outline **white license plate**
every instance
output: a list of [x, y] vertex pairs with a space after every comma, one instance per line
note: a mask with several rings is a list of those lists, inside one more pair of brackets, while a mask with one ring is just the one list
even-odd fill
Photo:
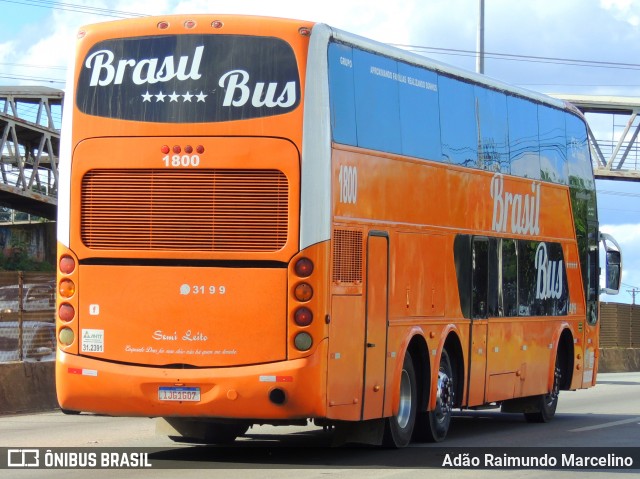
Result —
[[159, 387], [158, 394], [158, 399], [161, 401], [187, 401], [196, 402], [200, 401], [200, 387]]

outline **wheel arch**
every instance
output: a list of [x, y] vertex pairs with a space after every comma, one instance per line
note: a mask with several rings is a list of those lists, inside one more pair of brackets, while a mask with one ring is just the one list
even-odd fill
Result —
[[464, 354], [459, 336], [454, 331], [450, 331], [443, 346], [448, 354], [454, 376], [455, 396], [454, 406], [459, 407], [462, 403], [464, 388]]
[[428, 346], [424, 337], [420, 334], [416, 334], [411, 339], [407, 348], [413, 360], [416, 377], [416, 382], [418, 386], [418, 411], [426, 411], [428, 406], [430, 394], [431, 363], [430, 359]]
[[[557, 341], [556, 354], [561, 371], [561, 376], [562, 380], [559, 386], [561, 390], [569, 390], [573, 381], [573, 372], [575, 371], [574, 362], [574, 342], [573, 335], [569, 327], [563, 328]], [[553, 365], [555, 365], [555, 356], [550, 371], [549, 383], [551, 388], [553, 382]]]

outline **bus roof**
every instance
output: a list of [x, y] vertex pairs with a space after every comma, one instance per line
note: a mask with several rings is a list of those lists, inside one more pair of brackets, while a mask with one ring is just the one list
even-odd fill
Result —
[[351, 44], [365, 50], [374, 52], [418, 66], [424, 67], [436, 72], [455, 77], [470, 83], [482, 85], [495, 90], [522, 97], [575, 113], [578, 112], [564, 101], [533, 91], [511, 85], [489, 77], [443, 63], [418, 54], [382, 43], [322, 24], [316, 24], [313, 29], [329, 29], [325, 34], [340, 43]]

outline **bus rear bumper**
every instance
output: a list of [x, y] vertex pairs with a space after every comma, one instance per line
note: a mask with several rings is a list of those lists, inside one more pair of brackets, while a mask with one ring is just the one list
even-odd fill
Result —
[[[238, 367], [178, 369], [124, 365], [70, 354], [57, 350], [56, 386], [59, 406], [66, 410], [98, 413], [119, 416], [174, 417], [198, 417], [261, 420], [277, 420], [300, 419], [326, 416], [326, 372], [327, 340], [320, 342], [313, 354], [305, 358], [274, 363]], [[171, 391], [190, 391], [185, 400], [166, 394], [160, 394], [160, 388], [167, 388]]]

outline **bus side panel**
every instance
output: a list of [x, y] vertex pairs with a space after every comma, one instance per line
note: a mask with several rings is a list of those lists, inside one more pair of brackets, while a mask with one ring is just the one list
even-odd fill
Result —
[[361, 405], [363, 385], [365, 327], [364, 320], [364, 304], [362, 295], [334, 295], [332, 299], [328, 364], [328, 374], [327, 397], [328, 402], [327, 417], [332, 419], [349, 420], [359, 420], [361, 416]]

